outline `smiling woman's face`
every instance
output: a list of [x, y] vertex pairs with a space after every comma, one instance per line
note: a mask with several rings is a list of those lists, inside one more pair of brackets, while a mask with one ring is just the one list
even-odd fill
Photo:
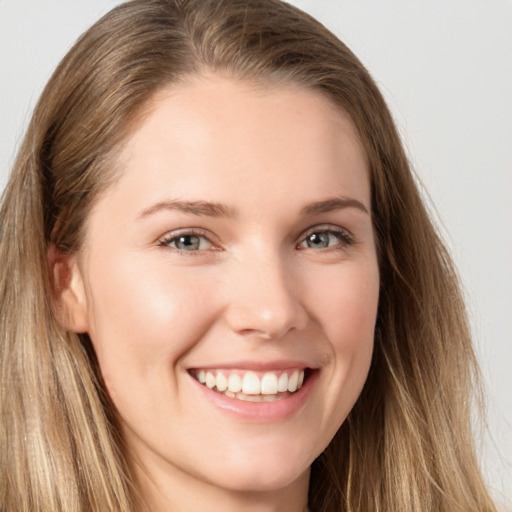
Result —
[[321, 94], [294, 87], [258, 87], [233, 80], [210, 77], [162, 91], [153, 99], [150, 111], [129, 138], [119, 159], [122, 176], [97, 202], [89, 218], [84, 246], [72, 263], [73, 279], [69, 282], [76, 300], [69, 303], [75, 329], [89, 332], [107, 389], [118, 411], [121, 426], [136, 467], [160, 488], [176, 483], [182, 496], [188, 488], [209, 487], [234, 491], [307, 490], [308, 468], [330, 441], [356, 401], [366, 378], [371, 359], [379, 289], [379, 275], [370, 208], [370, 189], [366, 159], [352, 123]]

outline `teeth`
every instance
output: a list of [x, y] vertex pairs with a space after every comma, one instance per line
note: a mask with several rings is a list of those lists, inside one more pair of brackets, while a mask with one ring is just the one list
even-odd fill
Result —
[[288, 389], [288, 376], [285, 372], [279, 377], [278, 384], [278, 392], [286, 392]]
[[217, 390], [221, 392], [225, 391], [228, 387], [228, 381], [226, 377], [225, 377], [223, 373], [218, 373], [217, 376], [216, 380], [216, 384]]
[[273, 373], [266, 373], [263, 377], [261, 381], [261, 394], [268, 395], [275, 395], [278, 390], [278, 381], [277, 376]]
[[246, 395], [242, 393], [238, 393], [232, 396], [228, 395], [227, 392], [226, 395], [239, 400], [252, 402], [256, 403], [267, 402], [272, 402], [277, 401], [283, 398], [283, 396], [273, 395]]
[[245, 372], [238, 370], [233, 372], [217, 370], [200, 370], [195, 373], [196, 379], [210, 389], [215, 389], [220, 392], [231, 398], [235, 398], [246, 401], [259, 402], [270, 402], [283, 398], [285, 393], [293, 393], [302, 387], [304, 380], [304, 370], [295, 370], [290, 374], [285, 371], [279, 374], [275, 372], [267, 372], [262, 375], [252, 371]]
[[216, 379], [214, 375], [210, 372], [207, 372], [206, 375], [206, 386], [211, 389], [216, 386]]
[[261, 384], [259, 379], [256, 373], [252, 372], [248, 372], [243, 376], [242, 387], [242, 392], [247, 395], [259, 395], [261, 391]]
[[288, 383], [288, 391], [291, 392], [295, 392], [297, 389], [298, 383], [299, 373], [296, 369], [289, 378]]
[[236, 393], [241, 391], [242, 389], [242, 380], [241, 378], [238, 374], [234, 373], [229, 376], [228, 381], [228, 388], [231, 393]]

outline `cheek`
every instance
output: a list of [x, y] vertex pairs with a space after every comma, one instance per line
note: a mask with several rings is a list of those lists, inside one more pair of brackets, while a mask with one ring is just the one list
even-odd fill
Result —
[[330, 345], [331, 357], [334, 361], [332, 378], [335, 383], [334, 388], [339, 386], [347, 395], [354, 394], [358, 395], [365, 381], [371, 360], [373, 350], [375, 325], [378, 307], [379, 287], [379, 277], [377, 263], [348, 270], [336, 279], [332, 279], [319, 306], [319, 313], [322, 326]]
[[197, 341], [209, 326], [214, 316], [215, 308], [211, 298], [212, 294], [205, 290], [200, 276], [194, 275], [187, 269], [170, 272], [165, 265], [147, 265], [134, 259], [115, 258], [116, 264], [109, 267], [103, 261], [97, 269], [91, 268], [89, 275], [95, 278], [88, 283], [90, 336], [98, 358], [103, 377], [109, 389], [127, 379], [150, 379], [161, 371], [167, 373]]
[[[322, 275], [316, 274], [316, 288], [310, 287], [310, 308], [311, 314], [315, 314], [315, 322], [320, 326], [324, 340], [326, 363], [321, 374], [321, 392], [316, 399], [314, 417], [319, 426], [317, 430], [323, 433], [320, 439], [323, 449], [329, 443], [350, 412], [361, 392], [367, 377], [372, 357], [379, 291], [379, 275], [377, 263], [372, 257], [366, 264], [350, 262], [322, 270]], [[322, 289], [318, 288], [318, 283], [322, 283]]]
[[325, 286], [322, 293], [317, 295], [318, 310], [324, 329], [328, 332], [330, 340], [337, 346], [349, 348], [353, 345], [357, 346], [373, 341], [373, 336], [377, 313], [379, 293], [379, 274], [377, 264], [372, 262], [367, 265], [348, 267], [339, 271], [338, 275], [324, 280]]

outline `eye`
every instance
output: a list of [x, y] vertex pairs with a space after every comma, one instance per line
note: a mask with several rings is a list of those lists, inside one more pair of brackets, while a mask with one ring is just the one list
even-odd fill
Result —
[[353, 243], [353, 236], [347, 231], [340, 228], [316, 228], [315, 230], [308, 232], [303, 240], [298, 245], [299, 248], [312, 249], [317, 249], [319, 250], [333, 248], [342, 248]]
[[171, 233], [165, 237], [158, 241], [158, 245], [162, 247], [167, 247], [182, 252], [194, 252], [212, 249], [213, 245], [211, 241], [203, 234], [187, 231], [189, 232]]

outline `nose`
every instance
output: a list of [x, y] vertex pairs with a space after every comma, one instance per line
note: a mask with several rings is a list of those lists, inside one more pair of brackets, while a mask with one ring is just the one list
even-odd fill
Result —
[[269, 340], [283, 338], [289, 331], [305, 329], [308, 319], [308, 313], [301, 299], [301, 289], [300, 280], [283, 261], [277, 254], [272, 256], [247, 258], [232, 265], [227, 284], [227, 292], [228, 302], [225, 315], [229, 327], [239, 335], [252, 335]]

